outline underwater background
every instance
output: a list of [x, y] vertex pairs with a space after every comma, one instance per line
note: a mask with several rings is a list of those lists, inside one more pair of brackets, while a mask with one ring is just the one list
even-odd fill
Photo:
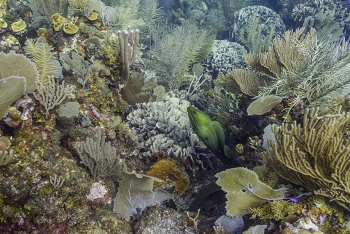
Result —
[[0, 0], [0, 233], [76, 234], [152, 233], [156, 234], [203, 233], [266, 234], [291, 233], [350, 233], [350, 52], [349, 47], [350, 25], [349, 1], [342, 0], [37, 0]]

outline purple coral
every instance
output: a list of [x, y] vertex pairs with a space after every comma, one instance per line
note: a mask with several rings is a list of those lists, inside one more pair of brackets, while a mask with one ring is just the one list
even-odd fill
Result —
[[297, 196], [285, 196], [284, 199], [291, 202], [298, 203], [299, 203], [299, 198], [305, 195], [312, 195], [312, 193], [310, 192], [306, 193], [303, 193]]
[[93, 105], [88, 103], [87, 105], [90, 109], [93, 115], [99, 119], [101, 119], [101, 116], [100, 115], [96, 110]]

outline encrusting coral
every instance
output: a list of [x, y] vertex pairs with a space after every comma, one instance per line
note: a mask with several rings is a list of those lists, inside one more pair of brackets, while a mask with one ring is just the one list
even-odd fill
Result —
[[54, 27], [55, 31], [59, 31], [60, 29], [64, 24], [64, 23], [68, 21], [65, 17], [62, 16], [58, 13], [56, 13], [51, 16], [51, 20]]
[[146, 175], [155, 177], [160, 179], [164, 181], [163, 182], [159, 182], [155, 181], [154, 183], [154, 187], [160, 187], [165, 184], [166, 179], [168, 178], [173, 182], [176, 189], [181, 196], [186, 190], [189, 185], [189, 181], [187, 177], [178, 169], [178, 167], [175, 162], [172, 161], [167, 159], [162, 159], [164, 160], [160, 160], [153, 165], [152, 165], [150, 169], [146, 174]]
[[14, 32], [22, 32], [26, 27], [26, 23], [21, 19], [19, 19], [19, 20], [13, 23], [12, 22], [11, 28], [13, 31]]
[[68, 34], [74, 34], [78, 32], [79, 28], [79, 27], [74, 24], [75, 23], [70, 22], [66, 23], [63, 27], [63, 31]]

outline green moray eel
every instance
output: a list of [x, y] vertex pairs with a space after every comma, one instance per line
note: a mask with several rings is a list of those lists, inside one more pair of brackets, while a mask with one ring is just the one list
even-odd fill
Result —
[[194, 131], [201, 141], [206, 145], [208, 149], [216, 155], [226, 166], [233, 163], [233, 160], [227, 160], [235, 157], [235, 153], [231, 149], [225, 145], [225, 136], [224, 131], [220, 123], [216, 121], [212, 121], [208, 115], [201, 111], [191, 106], [187, 108], [188, 115], [190, 119], [191, 124]]
[[212, 194], [219, 191], [222, 191], [221, 187], [214, 182], [213, 182], [209, 184], [200, 189], [197, 195], [190, 205], [187, 210], [189, 211], [196, 212], [202, 207], [207, 197]]

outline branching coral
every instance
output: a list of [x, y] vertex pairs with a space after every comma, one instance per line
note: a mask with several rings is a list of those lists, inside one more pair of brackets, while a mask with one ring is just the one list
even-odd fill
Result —
[[333, 115], [328, 115], [318, 116], [317, 109], [306, 110], [303, 122], [303, 128], [295, 123], [291, 124], [283, 124], [280, 128], [275, 125], [272, 127], [277, 143], [273, 143], [269, 139], [269, 143], [272, 149], [262, 154], [269, 165], [283, 178], [293, 183], [301, 185], [317, 194], [327, 197], [341, 205], [348, 204], [344, 206], [349, 208], [350, 200], [350, 139], [344, 139], [344, 132], [350, 120], [350, 113], [340, 113]]
[[284, 200], [276, 200], [278, 201], [273, 201], [256, 208], [250, 208], [250, 210], [252, 214], [251, 218], [254, 219], [257, 217], [261, 218], [263, 220], [268, 220], [272, 219], [276, 220], [280, 220], [288, 216], [298, 212], [298, 205]]
[[46, 111], [45, 114], [45, 118], [48, 119], [49, 111], [59, 105], [70, 95], [74, 92], [74, 90], [73, 86], [68, 86], [64, 84], [64, 80], [61, 85], [59, 82], [55, 82], [54, 78], [50, 75], [48, 78], [48, 84], [44, 86], [42, 83], [39, 83], [37, 89], [37, 93], [34, 93], [34, 97], [44, 106]]
[[[321, 42], [317, 40], [316, 31], [312, 30], [306, 34], [303, 34], [304, 28], [293, 31], [287, 31], [282, 38], [275, 38], [272, 45], [266, 53], [252, 53], [245, 55], [245, 60], [249, 67], [253, 69], [263, 77], [266, 77], [272, 84], [260, 87], [259, 96], [262, 104], [265, 97], [272, 94], [282, 97], [287, 96], [293, 96], [295, 98], [289, 107], [295, 106], [301, 100], [307, 100], [312, 106], [318, 106], [322, 103], [324, 107], [329, 107], [329, 101], [337, 92], [341, 92], [344, 86], [350, 82], [349, 78], [347, 75], [350, 71], [350, 54], [348, 48], [348, 44], [343, 37], [333, 43]], [[239, 85], [258, 84], [253, 76], [246, 76], [248, 78], [253, 77]], [[237, 69], [234, 69], [234, 74]], [[251, 71], [246, 70], [247, 73]], [[245, 90], [243, 86], [242, 90]]]
[[81, 160], [83, 164], [89, 168], [91, 173], [95, 178], [102, 177], [106, 177], [114, 175], [120, 176], [124, 169], [124, 164], [123, 160], [121, 160], [117, 154], [116, 148], [112, 147], [110, 142], [105, 141], [106, 136], [102, 135], [101, 128], [99, 127], [96, 132], [95, 139], [87, 137], [86, 142], [78, 144], [77, 151]]

